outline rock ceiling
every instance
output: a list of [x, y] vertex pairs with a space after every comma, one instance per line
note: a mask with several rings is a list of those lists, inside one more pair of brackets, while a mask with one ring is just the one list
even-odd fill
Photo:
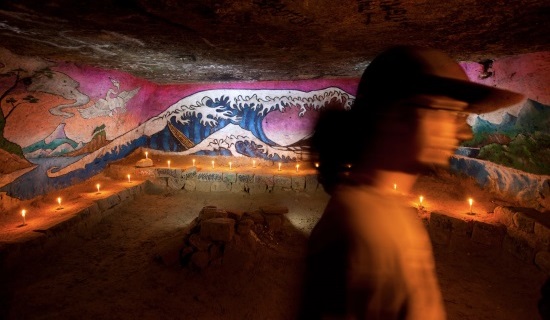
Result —
[[386, 47], [397, 44], [410, 44], [435, 47], [445, 50], [457, 59], [478, 61], [516, 54], [550, 50], [550, 2], [546, 0], [300, 0], [52, 0], [2, 0], [0, 4], [0, 45], [17, 54], [36, 56], [57, 61], [74, 62], [123, 71], [161, 83], [190, 82], [198, 81], [279, 80], [343, 77], [358, 77], [371, 58]]

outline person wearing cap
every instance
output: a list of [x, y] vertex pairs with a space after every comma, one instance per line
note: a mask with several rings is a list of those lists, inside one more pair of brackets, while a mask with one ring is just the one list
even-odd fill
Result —
[[320, 115], [312, 141], [313, 158], [318, 164], [319, 180], [331, 197], [321, 218], [312, 231], [308, 243], [303, 299], [300, 312], [300, 319], [445, 319], [445, 313], [435, 270], [433, 254], [428, 234], [414, 210], [406, 207], [398, 193], [407, 193], [419, 174], [434, 166], [448, 166], [448, 162], [461, 140], [471, 138], [471, 131], [465, 122], [468, 113], [485, 113], [521, 102], [524, 97], [516, 93], [470, 82], [460, 65], [443, 52], [435, 49], [405, 46], [398, 46], [383, 52], [370, 63], [361, 78], [352, 110], [326, 110]]

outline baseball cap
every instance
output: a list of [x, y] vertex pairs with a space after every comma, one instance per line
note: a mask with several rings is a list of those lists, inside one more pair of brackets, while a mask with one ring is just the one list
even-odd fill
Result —
[[365, 104], [376, 103], [386, 103], [416, 96], [428, 97], [432, 95], [445, 97], [464, 102], [468, 104], [436, 104], [436, 108], [446, 109], [445, 105], [449, 105], [449, 110], [459, 110], [465, 112], [480, 114], [490, 112], [501, 108], [518, 104], [525, 99], [524, 95], [507, 90], [475, 83], [470, 80], [460, 65], [444, 52], [436, 49], [412, 46], [398, 46], [389, 49], [377, 56], [367, 67], [361, 79], [357, 94], [357, 100], [364, 100]]

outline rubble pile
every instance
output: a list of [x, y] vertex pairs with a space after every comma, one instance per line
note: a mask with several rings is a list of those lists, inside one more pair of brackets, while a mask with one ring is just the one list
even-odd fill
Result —
[[211, 266], [223, 266], [227, 268], [238, 270], [246, 270], [252, 267], [259, 247], [263, 246], [272, 247], [277, 244], [277, 237], [281, 235], [282, 226], [289, 221], [285, 215], [288, 211], [288, 207], [280, 206], [264, 206], [256, 210], [248, 212], [239, 212], [229, 211], [212, 206], [206, 206], [200, 211], [199, 215], [191, 224], [184, 238], [184, 245], [179, 251], [179, 262], [183, 266], [198, 270], [202, 270]]

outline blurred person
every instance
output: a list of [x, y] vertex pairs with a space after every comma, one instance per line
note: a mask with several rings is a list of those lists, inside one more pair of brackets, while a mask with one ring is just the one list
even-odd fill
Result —
[[438, 50], [417, 47], [399, 46], [387, 50], [373, 60], [362, 75], [352, 110], [326, 110], [320, 115], [312, 141], [315, 161], [319, 163], [319, 180], [331, 197], [321, 218], [314, 228], [309, 238], [304, 293], [300, 315], [300, 319], [445, 319], [445, 311], [436, 275], [433, 254], [429, 237], [415, 210], [407, 207], [393, 187], [396, 183], [400, 193], [407, 193], [420, 173], [433, 166], [448, 166], [448, 161], [460, 142], [471, 137], [471, 131], [466, 122], [467, 113], [485, 113], [521, 102], [524, 97], [519, 94], [470, 82], [462, 68], [446, 54]]

